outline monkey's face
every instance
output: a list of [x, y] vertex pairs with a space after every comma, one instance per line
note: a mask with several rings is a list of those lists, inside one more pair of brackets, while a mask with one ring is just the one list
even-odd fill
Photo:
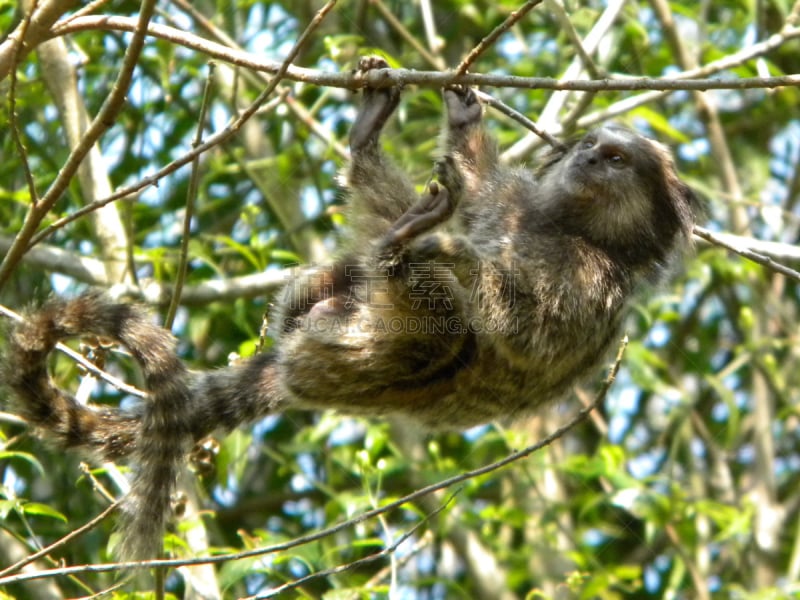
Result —
[[628, 247], [657, 239], [659, 230], [667, 223], [661, 222], [665, 216], [671, 223], [669, 238], [676, 232], [679, 226], [681, 208], [675, 205], [677, 201], [673, 188], [681, 184], [675, 175], [671, 157], [662, 146], [627, 129], [617, 126], [607, 126], [590, 132], [572, 146], [561, 159], [547, 166], [542, 174], [541, 184], [545, 192], [542, 197], [551, 199], [545, 208], [560, 217], [559, 222], [569, 223], [569, 228], [602, 245]]

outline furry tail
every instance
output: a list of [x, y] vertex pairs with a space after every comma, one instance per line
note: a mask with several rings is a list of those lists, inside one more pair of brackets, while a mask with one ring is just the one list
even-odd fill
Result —
[[[187, 369], [174, 352], [175, 340], [169, 332], [153, 324], [142, 310], [133, 305], [112, 302], [100, 293], [93, 292], [68, 301], [57, 299], [50, 301], [10, 333], [3, 380], [16, 394], [15, 407], [18, 413], [62, 447], [87, 450], [109, 461], [131, 456], [136, 468], [130, 491], [123, 502], [119, 554], [124, 559], [152, 558], [161, 551], [163, 533], [178, 472], [192, 438], [185, 416], [190, 401]], [[142, 368], [149, 395], [139, 416], [115, 410], [86, 407], [54, 386], [47, 372], [47, 358], [57, 342], [66, 338], [87, 335], [105, 336], [124, 345]]]

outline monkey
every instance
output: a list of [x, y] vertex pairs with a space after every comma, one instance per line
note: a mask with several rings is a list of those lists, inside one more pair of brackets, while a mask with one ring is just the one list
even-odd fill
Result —
[[[442, 90], [446, 116], [442, 134], [442, 155], [434, 164], [435, 177], [419, 195], [408, 177], [380, 149], [380, 134], [400, 102], [401, 88], [364, 85], [363, 99], [349, 135], [351, 157], [343, 177], [349, 196], [346, 237], [329, 265], [300, 268], [278, 295], [269, 325], [275, 348], [228, 367], [193, 373], [178, 357], [173, 336], [150, 320], [145, 310], [92, 291], [70, 300], [52, 299], [10, 332], [2, 376], [15, 397], [13, 409], [62, 447], [81, 449], [107, 460], [130, 459], [135, 468], [131, 487], [122, 504], [120, 557], [140, 560], [159, 555], [176, 478], [193, 443], [216, 430], [228, 431], [261, 417], [287, 410], [332, 410], [369, 417], [399, 417], [432, 429], [462, 429], [496, 420], [513, 420], [565, 397], [573, 386], [594, 374], [619, 336], [627, 306], [643, 287], [658, 281], [689, 245], [700, 201], [680, 178], [667, 148], [619, 125], [604, 125], [551, 153], [538, 170], [501, 164], [497, 143], [483, 122], [483, 109], [472, 88], [455, 84]], [[87, 335], [105, 336], [127, 347], [143, 371], [147, 397], [138, 407], [126, 410], [83, 406], [49, 380], [46, 357], [60, 339]], [[381, 57], [361, 58], [358, 73], [389, 67]]]

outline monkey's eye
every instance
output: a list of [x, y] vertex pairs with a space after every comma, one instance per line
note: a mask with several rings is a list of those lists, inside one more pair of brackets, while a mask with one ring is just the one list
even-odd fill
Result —
[[613, 153], [608, 156], [606, 160], [612, 166], [617, 168], [622, 167], [626, 164], [626, 158], [623, 154], [619, 153]]
[[590, 149], [594, 147], [596, 143], [594, 139], [590, 138], [587, 138], [583, 140], [582, 144], [582, 148], [585, 149]]

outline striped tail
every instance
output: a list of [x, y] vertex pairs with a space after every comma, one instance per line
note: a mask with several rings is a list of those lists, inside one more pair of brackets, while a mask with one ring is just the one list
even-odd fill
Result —
[[[121, 537], [118, 553], [122, 559], [141, 559], [156, 557], [162, 548], [162, 538], [178, 473], [193, 437], [186, 421], [189, 399], [187, 368], [176, 355], [174, 338], [169, 332], [152, 323], [144, 311], [134, 305], [112, 302], [101, 293], [91, 292], [72, 300], [53, 299], [10, 332], [3, 380], [15, 393], [14, 409], [33, 426], [61, 447], [83, 450], [108, 461], [131, 457], [135, 470], [130, 490], [122, 504]], [[68, 337], [95, 335], [110, 338], [126, 347], [143, 370], [148, 396], [141, 411], [136, 414], [85, 406], [55, 386], [48, 375], [47, 356], [58, 342]]]

